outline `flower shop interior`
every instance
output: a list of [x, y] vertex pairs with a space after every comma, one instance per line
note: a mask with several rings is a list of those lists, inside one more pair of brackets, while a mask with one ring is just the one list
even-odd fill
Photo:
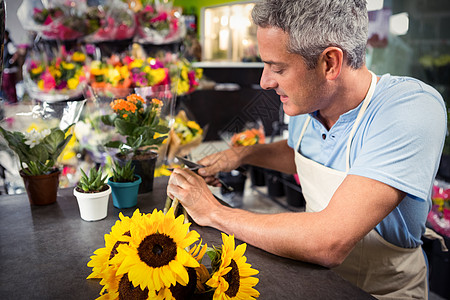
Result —
[[[195, 162], [208, 155], [228, 148], [275, 142], [287, 138], [289, 120], [275, 91], [262, 89], [259, 84], [264, 64], [259, 57], [255, 26], [249, 16], [256, 1], [195, 0], [1, 0], [2, 21], [5, 33], [3, 56], [3, 77], [0, 106], [0, 206], [9, 199], [25, 199], [31, 209], [30, 217], [44, 216], [49, 208], [58, 204], [58, 214], [65, 215], [60, 195], [77, 203], [72, 192], [88, 175], [90, 169], [102, 170], [100, 177], [120, 176], [127, 158], [156, 153], [149, 174], [139, 174], [143, 182], [149, 182], [151, 186], [140, 185], [136, 203], [124, 207], [114, 201], [108, 204], [108, 224], [95, 228], [101, 243], [108, 227], [124, 215], [131, 216], [136, 208], [144, 210], [143, 199], [154, 194], [163, 195], [162, 205], [167, 205], [164, 188], [174, 167], [185, 166], [195, 168], [181, 158]], [[369, 38], [366, 51], [366, 64], [374, 73], [413, 76], [432, 86], [440, 92], [449, 108], [450, 101], [450, 0], [368, 0], [369, 22]], [[242, 170], [218, 174], [223, 187], [210, 187], [213, 194], [227, 205], [261, 213], [305, 211], [305, 202], [296, 176], [249, 166], [242, 166]], [[447, 137], [432, 194], [433, 207], [428, 217], [429, 226], [444, 237], [445, 241], [450, 248], [450, 129], [447, 124]], [[428, 256], [430, 271], [430, 299], [450, 299], [450, 255], [441, 251], [437, 241], [425, 239], [423, 247]], [[56, 165], [58, 169], [55, 199], [42, 205], [33, 202], [28, 181], [30, 176], [50, 173]], [[10, 300], [11, 290], [0, 286], [0, 298]], [[92, 290], [100, 291], [98, 283], [87, 287], [81, 299]], [[192, 266], [204, 250], [194, 250]], [[57, 297], [40, 287], [38, 291], [52, 299]], [[88, 260], [94, 249], [90, 249], [80, 259]], [[141, 172], [147, 167], [135, 164], [133, 170]], [[43, 217], [32, 221], [32, 226], [38, 227]], [[223, 238], [224, 249], [232, 243]], [[88, 266], [97, 264], [93, 258]], [[2, 272], [3, 283], [7, 275]]]

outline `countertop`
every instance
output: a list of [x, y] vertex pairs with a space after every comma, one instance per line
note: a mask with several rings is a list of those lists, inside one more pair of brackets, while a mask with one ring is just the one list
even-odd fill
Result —
[[[101, 287], [98, 280], [85, 280], [92, 270], [86, 265], [96, 249], [104, 247], [104, 234], [109, 233], [112, 226], [118, 219], [119, 211], [130, 217], [136, 208], [118, 210], [114, 207], [110, 198], [108, 215], [106, 219], [94, 222], [83, 221], [80, 216], [76, 199], [73, 195], [73, 188], [59, 189], [57, 202], [47, 206], [31, 206], [26, 195], [0, 195], [0, 299], [94, 299], [98, 297]], [[260, 293], [260, 299], [373, 299], [370, 295], [346, 281], [329, 269], [316, 265], [279, 257], [248, 245], [245, 255], [252, 266], [260, 272], [257, 276], [260, 281], [255, 287]], [[166, 198], [167, 177], [155, 178], [153, 192], [139, 195], [137, 207], [144, 213], [149, 213], [155, 208], [162, 209]], [[203, 227], [192, 224], [191, 229], [196, 230], [207, 244], [221, 246], [221, 233], [213, 228]]]

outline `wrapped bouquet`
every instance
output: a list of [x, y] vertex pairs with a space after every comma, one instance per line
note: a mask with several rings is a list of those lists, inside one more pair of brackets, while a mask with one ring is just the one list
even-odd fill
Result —
[[86, 14], [87, 8], [86, 0], [77, 1], [71, 0], [52, 0], [46, 1], [28, 0], [24, 0], [17, 14], [20, 21], [24, 29], [37, 32], [47, 39], [58, 40], [73, 40], [93, 32], [99, 28], [99, 19], [95, 16]]
[[111, 0], [101, 7], [101, 5], [89, 7], [87, 11], [87, 16], [89, 20], [94, 20], [91, 22], [94, 32], [86, 37], [86, 41], [91, 42], [97, 42], [129, 39], [133, 38], [136, 27], [136, 23], [134, 13], [130, 10], [126, 4], [119, 0]]
[[242, 132], [236, 133], [231, 137], [231, 146], [234, 147], [244, 146], [248, 146], [256, 144], [264, 144], [265, 142], [265, 136], [264, 129], [261, 123], [256, 124], [258, 125], [253, 125], [249, 124], [245, 127], [248, 128]]
[[138, 11], [136, 13], [138, 24], [137, 28], [139, 37], [139, 42], [144, 43], [160, 44], [173, 42], [182, 39], [186, 34], [186, 30], [180, 11], [174, 9], [171, 2], [154, 0], [142, 0], [142, 8]]
[[187, 118], [185, 111], [181, 110], [176, 116], [171, 130], [169, 133], [169, 142], [167, 152], [167, 157], [169, 161], [172, 161], [175, 156], [185, 156], [191, 153], [192, 150], [199, 145], [200, 145], [204, 137], [204, 132], [202, 128], [194, 121]]
[[432, 197], [432, 201], [433, 205], [431, 210], [428, 215], [427, 221], [435, 231], [447, 237], [450, 237], [450, 184], [442, 181], [436, 181], [433, 187]]
[[28, 58], [23, 69], [25, 86], [31, 97], [38, 100], [50, 102], [60, 101], [73, 99], [82, 95], [87, 83], [87, 68], [88, 60], [86, 56], [83, 52], [79, 51], [68, 52], [63, 45], [58, 52], [51, 55], [44, 53], [32, 53]]

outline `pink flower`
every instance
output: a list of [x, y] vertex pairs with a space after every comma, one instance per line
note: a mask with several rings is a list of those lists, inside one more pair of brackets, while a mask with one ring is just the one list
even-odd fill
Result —
[[138, 86], [146, 86], [148, 85], [148, 81], [144, 72], [138, 72], [140, 73], [135, 73], [132, 75], [133, 81], [137, 83]]
[[53, 21], [53, 19], [49, 16], [48, 15], [43, 24], [46, 25], [48, 25], [52, 23]]
[[54, 78], [47, 69], [41, 76], [42, 81], [43, 79], [44, 85], [44, 89], [45, 91], [49, 91], [56, 87], [56, 82]]
[[189, 71], [188, 73], [188, 77], [190, 86], [197, 86], [198, 84], [198, 83], [195, 78], [195, 71]]
[[150, 67], [153, 69], [155, 69], [164, 68], [164, 64], [160, 61], [156, 59], [153, 62], [155, 63], [151, 64], [150, 63]]
[[128, 65], [135, 60], [131, 57], [129, 56], [127, 56], [123, 58], [123, 60], [124, 64]]
[[117, 29], [115, 38], [118, 40], [121, 40], [129, 38], [133, 36], [135, 29], [134, 27], [130, 27], [124, 24], [120, 24]]
[[38, 67], [38, 63], [35, 61], [31, 61], [30, 65], [30, 69], [34, 69]]
[[[66, 88], [67, 87], [67, 83], [66, 81], [62, 81], [54, 88], [57, 90], [61, 90]], [[45, 82], [44, 85], [45, 87]]]
[[167, 20], [168, 16], [168, 14], [167, 13], [163, 11], [164, 12], [162, 12], [157, 16], [151, 19], [150, 22], [152, 23], [160, 21], [160, 22], [163, 21]]
[[146, 5], [143, 11], [146, 12], [154, 13], [154, 8], [150, 5]]

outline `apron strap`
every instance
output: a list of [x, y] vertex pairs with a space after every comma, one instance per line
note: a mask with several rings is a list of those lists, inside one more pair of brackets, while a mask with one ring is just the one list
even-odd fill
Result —
[[[350, 166], [350, 148], [353, 138], [355, 132], [371, 100], [374, 93], [377, 81], [377, 76], [371, 71], [369, 71], [372, 76], [371, 83], [369, 89], [361, 107], [351, 131], [347, 142], [346, 157], [346, 173], [348, 173]], [[309, 114], [307, 119], [306, 119], [299, 137], [298, 142], [296, 147], [296, 151], [299, 151], [299, 146], [305, 132], [310, 121], [311, 117]]]
[[300, 151], [299, 150], [300, 143], [304, 134], [311, 119], [311, 117], [309, 114], [307, 118], [305, 121], [301, 132], [297, 143], [296, 150], [296, 151]]
[[348, 174], [348, 172], [350, 168], [350, 148], [353, 138], [355, 132], [371, 100], [374, 93], [377, 81], [377, 77], [372, 71], [368, 71], [371, 73], [372, 77], [371, 83], [369, 89], [361, 107], [353, 126], [351, 131], [349, 135], [349, 138], [347, 142], [346, 157], [346, 171]]
[[441, 250], [444, 252], [448, 252], [448, 249], [445, 243], [445, 242], [444, 238], [433, 230], [428, 227], [426, 227], [425, 234], [424, 232], [423, 236], [431, 240], [437, 240], [440, 242], [441, 246]]

